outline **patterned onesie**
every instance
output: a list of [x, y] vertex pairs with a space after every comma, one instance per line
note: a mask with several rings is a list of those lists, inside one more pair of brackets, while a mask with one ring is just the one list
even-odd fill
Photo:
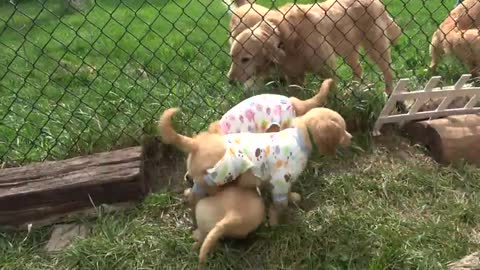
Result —
[[273, 185], [273, 189], [272, 193], [274, 201], [286, 203], [288, 200], [288, 193], [290, 189], [291, 182], [296, 180], [305, 168], [310, 152], [305, 146], [303, 139], [298, 128], [290, 128], [274, 133], [238, 133], [225, 135], [226, 152], [224, 157], [212, 168], [208, 170], [204, 178], [207, 184], [213, 186], [215, 185], [220, 186], [233, 180], [249, 169], [262, 181], [268, 181]]
[[292, 119], [295, 118], [295, 111], [288, 97], [280, 95], [270, 94], [263, 94], [261, 95], [253, 96], [241, 102], [228, 111], [220, 120], [220, 125], [221, 129], [224, 134], [246, 132], [259, 133], [264, 132], [269, 129], [272, 125], [278, 125], [281, 130], [291, 127]]

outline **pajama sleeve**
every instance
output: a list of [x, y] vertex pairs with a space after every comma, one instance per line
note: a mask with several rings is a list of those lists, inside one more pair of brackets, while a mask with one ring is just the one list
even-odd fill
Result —
[[206, 183], [211, 186], [221, 186], [234, 180], [243, 173], [249, 169], [253, 167], [253, 163], [249, 159], [244, 157], [232, 156], [227, 152], [226, 156], [219, 161], [214, 167], [207, 170], [207, 174], [203, 177]]

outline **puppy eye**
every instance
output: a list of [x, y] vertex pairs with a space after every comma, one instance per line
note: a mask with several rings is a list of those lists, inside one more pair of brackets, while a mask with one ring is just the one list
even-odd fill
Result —
[[242, 58], [241, 61], [242, 63], [246, 63], [251, 60], [249, 59], [251, 58], [246, 57]]

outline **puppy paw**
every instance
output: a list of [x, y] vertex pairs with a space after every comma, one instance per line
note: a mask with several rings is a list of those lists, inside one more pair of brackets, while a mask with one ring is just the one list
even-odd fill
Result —
[[192, 251], [198, 251], [200, 249], [201, 245], [199, 242], [195, 242], [192, 246]]
[[183, 198], [184, 202], [191, 203], [193, 200], [193, 193], [191, 188], [188, 188], [184, 190], [183, 194]]
[[270, 216], [269, 219], [269, 226], [273, 226], [271, 227], [279, 225], [278, 217], [274, 217]]
[[186, 199], [187, 198], [190, 197], [192, 193], [192, 189], [190, 188], [188, 188], [184, 190], [183, 195]]
[[296, 204], [300, 203], [301, 199], [301, 195], [298, 193], [294, 192], [290, 192], [289, 195], [289, 201], [294, 204]]

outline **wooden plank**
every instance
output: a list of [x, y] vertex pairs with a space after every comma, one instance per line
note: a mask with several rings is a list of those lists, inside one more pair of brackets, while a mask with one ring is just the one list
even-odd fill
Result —
[[405, 126], [407, 133], [411, 136], [413, 140], [426, 146], [435, 160], [440, 163], [448, 163], [461, 160], [480, 165], [480, 134], [480, 115], [476, 114], [464, 115], [450, 116], [442, 119], [428, 120], [410, 123]]
[[25, 180], [24, 182], [17, 180], [11, 185], [4, 184], [0, 192], [0, 205], [3, 199], [8, 199], [9, 196], [20, 196], [24, 194], [45, 192], [65, 188], [73, 188], [80, 186], [98, 185], [107, 182], [114, 182], [131, 181], [140, 174], [140, 161], [138, 161], [129, 163], [96, 167], [91, 167], [61, 175], [38, 178], [34, 181]]
[[465, 96], [472, 96], [478, 92], [478, 87], [464, 87], [466, 88], [455, 90], [456, 89], [442, 90], [435, 90], [428, 92], [423, 91], [418, 91], [406, 92], [399, 94], [392, 94], [391, 98], [395, 101], [402, 101], [410, 99], [419, 98], [428, 98], [433, 99], [446, 97], [444, 96], [451, 94], [458, 97]]
[[467, 109], [463, 108], [458, 108], [448, 109], [441, 111], [436, 112], [428, 111], [419, 112], [413, 115], [392, 115], [384, 118], [381, 122], [383, 124], [392, 123], [400, 121], [409, 121], [429, 118], [433, 118], [442, 117], [450, 115], [476, 114], [480, 112], [480, 108], [476, 107], [476, 108]]
[[146, 194], [146, 186], [143, 167], [143, 152], [142, 147], [131, 147], [125, 149], [79, 157], [61, 161], [52, 161], [34, 164], [23, 167], [0, 170], [0, 225], [16, 225], [63, 214], [85, 208], [90, 208], [95, 205], [116, 203], [139, 200]]
[[65, 160], [57, 161], [50, 161], [35, 163], [22, 167], [9, 168], [0, 170], [0, 188], [6, 182], [8, 186], [16, 180], [25, 181], [24, 180], [33, 181], [38, 178], [42, 178], [50, 176], [56, 176], [73, 171], [75, 171], [89, 167], [96, 166], [110, 165], [129, 162], [130, 161], [139, 160], [142, 153], [141, 147], [130, 147], [123, 149], [117, 150], [110, 152], [106, 152], [98, 153], [87, 156], [83, 156]]
[[[411, 115], [417, 113], [420, 108], [425, 104], [427, 98], [423, 97], [421, 98], [416, 99], [415, 103], [410, 107], [408, 114]], [[425, 87], [425, 92], [431, 92], [433, 88], [437, 86], [441, 79], [441, 77], [439, 76], [433, 76], [428, 82]]]

